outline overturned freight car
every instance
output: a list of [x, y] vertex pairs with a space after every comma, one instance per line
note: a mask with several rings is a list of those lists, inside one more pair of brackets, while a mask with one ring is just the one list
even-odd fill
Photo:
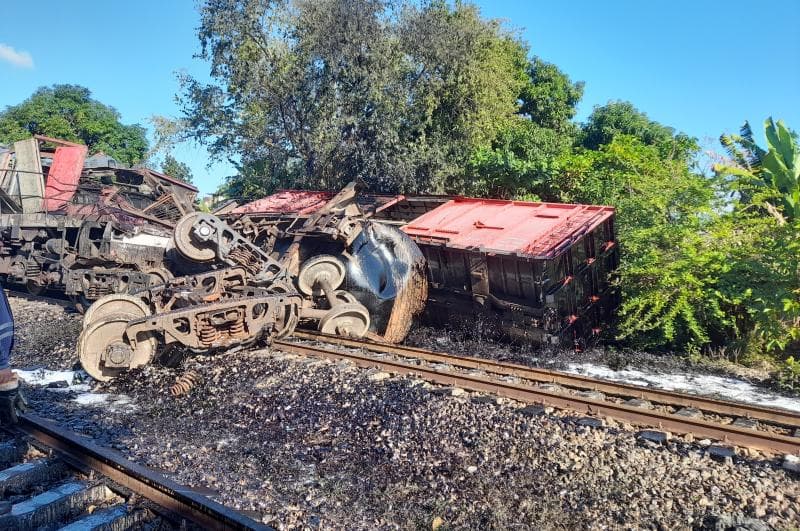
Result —
[[228, 222], [214, 215], [197, 212], [182, 216], [173, 233], [174, 248], [187, 260], [206, 267], [205, 272], [184, 275], [130, 294], [111, 294], [97, 300], [85, 314], [83, 331], [77, 345], [78, 356], [85, 370], [96, 379], [107, 380], [149, 363], [158, 355], [173, 348], [222, 354], [243, 346], [291, 335], [297, 326], [313, 327], [324, 333], [394, 342], [402, 341], [426, 299], [427, 284], [423, 256], [415, 244], [397, 228], [373, 222], [357, 203], [359, 183], [352, 183], [306, 216], [286, 218], [269, 216], [229, 218]]
[[[400, 227], [419, 247], [427, 260], [428, 298], [425, 313], [427, 320], [437, 324], [450, 324], [461, 317], [472, 321], [477, 315], [491, 328], [510, 336], [530, 342], [581, 346], [596, 337], [611, 319], [620, 299], [613, 278], [619, 259], [614, 227], [614, 211], [612, 207], [419, 195], [415, 196], [364, 196], [359, 200], [373, 220]], [[268, 218], [289, 224], [310, 215], [331, 197], [331, 193], [287, 190], [230, 210], [227, 216], [232, 224], [247, 225], [254, 219]]]
[[85, 146], [57, 139], [37, 136], [16, 143], [0, 153], [0, 274], [7, 283], [25, 285], [34, 295], [48, 288], [65, 292], [81, 310], [87, 308], [93, 300], [110, 293], [129, 293], [170, 278], [175, 265], [170, 262], [169, 249], [173, 227], [179, 218], [194, 210], [193, 201], [197, 191], [194, 187], [144, 167], [129, 168], [100, 153], [89, 157]]
[[618, 303], [618, 295], [612, 276], [618, 265], [618, 248], [615, 240], [613, 207], [463, 198], [455, 198], [405, 225], [402, 230], [416, 242], [427, 259], [430, 288], [427, 315], [434, 320], [447, 322], [457, 315], [482, 314], [509, 335], [540, 343], [568, 342], [578, 347], [599, 334], [604, 324], [609, 322]]

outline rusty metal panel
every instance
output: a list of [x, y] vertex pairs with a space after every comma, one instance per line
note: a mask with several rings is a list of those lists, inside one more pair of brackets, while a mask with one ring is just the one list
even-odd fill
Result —
[[44, 211], [51, 211], [59, 209], [71, 200], [77, 189], [87, 151], [86, 146], [64, 146], [56, 148], [48, 174], [44, 197]]
[[[274, 194], [237, 207], [231, 210], [226, 210], [225, 214], [237, 215], [246, 214], [255, 214], [267, 216], [294, 217], [304, 217], [315, 213], [334, 197], [334, 193], [321, 191], [283, 190]], [[356, 197], [356, 201], [363, 212], [379, 219], [387, 220], [392, 219], [403, 220], [412, 219], [402, 216], [408, 208], [406, 196], [360, 194]]]
[[335, 195], [329, 192], [290, 190], [284, 190], [263, 198], [232, 209], [231, 214], [274, 214], [283, 215], [287, 214], [306, 215], [315, 212], [323, 206]]
[[466, 198], [456, 198], [421, 216], [402, 229], [416, 241], [429, 243], [440, 242], [452, 248], [526, 256], [533, 258], [547, 258], [555, 256], [569, 246], [573, 240], [592, 230], [614, 215], [614, 211], [611, 207]]
[[12, 186], [10, 195], [19, 201], [25, 213], [41, 212], [44, 195], [44, 182], [38, 142], [34, 137], [26, 140], [15, 142], [14, 147], [16, 159]]

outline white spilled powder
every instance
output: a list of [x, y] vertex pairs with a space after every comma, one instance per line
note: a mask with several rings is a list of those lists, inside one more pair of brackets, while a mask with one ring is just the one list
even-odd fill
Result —
[[686, 392], [698, 395], [711, 396], [738, 402], [780, 408], [793, 411], [800, 411], [800, 399], [781, 396], [759, 388], [749, 382], [731, 377], [685, 373], [657, 373], [634, 369], [627, 369], [616, 371], [606, 366], [587, 363], [580, 364], [574, 363], [568, 365], [567, 372], [614, 381], [672, 391]]
[[111, 395], [104, 393], [88, 393], [82, 393], [77, 396], [74, 401], [82, 405], [95, 405], [103, 403], [106, 403]]
[[96, 393], [91, 391], [91, 385], [82, 382], [89, 378], [85, 373], [73, 371], [57, 371], [45, 369], [27, 370], [13, 370], [21, 380], [32, 386], [46, 386], [51, 383], [67, 381], [69, 387], [53, 388], [48, 388], [47, 391], [60, 393], [73, 391], [78, 394], [72, 400], [81, 406], [96, 406], [104, 404], [107, 409], [116, 412], [134, 411], [136, 407], [127, 395], [118, 395], [106, 393]]
[[46, 369], [28, 370], [22, 370], [14, 369], [14, 373], [21, 379], [30, 385], [39, 386], [45, 386], [51, 383], [66, 381], [71, 386], [75, 378], [75, 371], [54, 371]]

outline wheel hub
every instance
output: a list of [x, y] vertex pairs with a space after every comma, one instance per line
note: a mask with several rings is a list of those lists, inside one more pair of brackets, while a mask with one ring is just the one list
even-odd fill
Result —
[[324, 289], [336, 290], [344, 281], [346, 272], [344, 264], [337, 257], [330, 255], [320, 255], [306, 261], [303, 265], [297, 278], [298, 288], [303, 294], [317, 297], [324, 295]]
[[362, 305], [358, 303], [344, 303], [331, 308], [319, 321], [318, 328], [320, 332], [328, 334], [355, 337], [363, 337], [369, 329], [370, 319], [368, 310]]
[[133, 349], [127, 344], [120, 342], [114, 342], [107, 347], [104, 358], [103, 359], [106, 367], [123, 368], [129, 368], [133, 353]]

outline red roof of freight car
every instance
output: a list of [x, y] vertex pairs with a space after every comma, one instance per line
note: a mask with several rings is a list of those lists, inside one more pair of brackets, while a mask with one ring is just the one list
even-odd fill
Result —
[[[246, 204], [239, 206], [227, 213], [232, 214], [268, 214], [306, 216], [315, 212], [324, 206], [328, 201], [334, 197], [335, 193], [320, 191], [282, 190], [273, 194]], [[364, 211], [373, 212], [380, 211], [393, 205], [404, 198], [403, 196], [359, 194], [357, 201]]]
[[575, 238], [590, 231], [614, 215], [614, 207], [569, 204], [525, 202], [519, 201], [466, 198], [456, 198], [408, 223], [402, 230], [418, 242], [433, 243], [440, 242], [448, 247], [475, 250], [490, 253], [520, 255], [535, 258], [551, 258], [570, 245]]
[[262, 214], [287, 214], [306, 215], [317, 211], [335, 195], [331, 192], [290, 190], [284, 190], [233, 209], [230, 213], [235, 214], [257, 213]]

